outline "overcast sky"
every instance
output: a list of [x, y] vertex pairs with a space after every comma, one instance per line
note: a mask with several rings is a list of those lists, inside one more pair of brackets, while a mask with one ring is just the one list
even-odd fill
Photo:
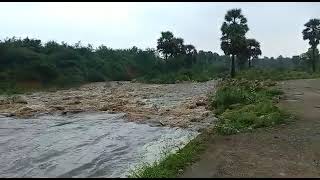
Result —
[[13, 2], [2, 2], [0, 8], [0, 22], [1, 26], [0, 35], [1, 39], [14, 36], [23, 38], [27, 36], [33, 38], [37, 38], [43, 41], [54, 40], [59, 42], [64, 41], [70, 44], [73, 44], [80, 40], [84, 44], [91, 44], [96, 47], [102, 44], [112, 48], [128, 48], [135, 46], [142, 48], [155, 48], [157, 39], [160, 37], [160, 32], [168, 30], [173, 32], [175, 36], [183, 38], [186, 44], [188, 43], [192, 44], [199, 50], [203, 50], [215, 52], [222, 54], [220, 47], [221, 27], [226, 11], [232, 8], [241, 8], [248, 20], [249, 30], [246, 37], [257, 39], [261, 44], [262, 56], [272, 56], [276, 57], [280, 55], [289, 56], [300, 54], [306, 51], [308, 47], [308, 42], [302, 40], [302, 35], [303, 25], [311, 18], [320, 18], [320, 3], [316, 2], [303, 3], [303, 2], [264, 3], [238, 2], [240, 3], [224, 2], [132, 2], [108, 2], [84, 3], [76, 2], [72, 3], [52, 2]]

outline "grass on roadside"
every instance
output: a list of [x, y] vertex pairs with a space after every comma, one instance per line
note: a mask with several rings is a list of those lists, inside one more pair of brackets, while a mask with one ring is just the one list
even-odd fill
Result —
[[282, 94], [283, 92], [277, 89], [271, 87], [274, 83], [266, 81], [233, 80], [226, 80], [219, 85], [215, 95], [211, 97], [211, 107], [215, 109], [217, 115], [219, 120], [215, 127], [216, 132], [223, 135], [228, 135], [237, 133], [250, 131], [257, 128], [267, 127], [282, 123], [289, 118], [289, 115], [275, 105], [277, 104], [273, 101], [275, 97]]
[[171, 178], [176, 177], [188, 166], [199, 158], [201, 153], [206, 149], [207, 143], [212, 135], [213, 130], [206, 130], [203, 132], [194, 139], [189, 142], [185, 147], [181, 149], [177, 152], [173, 154], [169, 154], [168, 156], [161, 160], [152, 164], [146, 164], [141, 167], [130, 174], [129, 178]]
[[250, 80], [266, 80], [268, 79], [278, 81], [282, 80], [299, 79], [319, 78], [320, 77], [320, 73], [319, 72], [313, 73], [304, 71], [292, 70], [286, 70], [266, 69], [253, 69], [246, 70], [238, 72], [236, 78], [240, 79], [242, 78]]
[[235, 134], [241, 132], [245, 132], [250, 131], [257, 128], [268, 127], [273, 126], [277, 124], [284, 123], [286, 118], [287, 118], [287, 114], [282, 111], [270, 101], [263, 101], [258, 103], [246, 105], [240, 108], [237, 108], [232, 110], [228, 109], [224, 112], [222, 114], [216, 126], [216, 130], [219, 134], [226, 135]]

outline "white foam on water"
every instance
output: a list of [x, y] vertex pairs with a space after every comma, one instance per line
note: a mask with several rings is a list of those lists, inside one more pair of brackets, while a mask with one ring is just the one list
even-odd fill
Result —
[[168, 152], [174, 152], [188, 143], [192, 139], [199, 133], [184, 129], [165, 127], [154, 127], [147, 124], [139, 124], [132, 122], [126, 122], [123, 118], [123, 114], [89, 113], [82, 113], [80, 114], [65, 116], [44, 116], [31, 119], [18, 119], [1, 117], [0, 126], [0, 177], [125, 177], [133, 169], [143, 163], [152, 163], [159, 160]]
[[127, 176], [130, 171], [135, 171], [145, 165], [146, 163], [150, 165], [161, 160], [166, 157], [170, 154], [175, 153], [186, 145], [199, 134], [199, 132], [187, 130], [179, 128], [171, 128], [165, 127], [162, 134], [154, 139], [155, 140], [146, 144], [140, 148], [139, 149], [140, 160], [139, 163], [135, 163], [135, 164], [130, 166], [130, 170], [122, 175], [122, 177], [123, 177]]

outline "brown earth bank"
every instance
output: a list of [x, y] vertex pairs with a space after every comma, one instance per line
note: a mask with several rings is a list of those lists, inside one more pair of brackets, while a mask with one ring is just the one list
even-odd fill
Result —
[[40, 92], [11, 96], [0, 96], [0, 115], [5, 116], [14, 116], [18, 118], [29, 118], [40, 114], [57, 113], [65, 114], [81, 112], [104, 111], [110, 113], [126, 113], [126, 119], [130, 121], [143, 122], [149, 122], [157, 124], [161, 126], [190, 127], [194, 128], [198, 130], [212, 124], [215, 119], [207, 108], [207, 95], [214, 90], [215, 81], [211, 81], [198, 83], [160, 84], [151, 84], [135, 83], [124, 81], [119, 82], [114, 81], [110, 82], [103, 82], [87, 84], [79, 87], [65, 90], [60, 90], [53, 92]]
[[296, 115], [297, 118], [292, 122], [271, 128], [254, 130], [254, 132], [227, 136], [217, 136], [211, 139], [207, 150], [201, 156], [200, 160], [187, 168], [181, 177], [276, 177], [320, 177], [320, 79], [306, 79], [302, 80], [291, 80], [277, 83], [278, 85], [285, 93], [279, 104], [283, 108]]

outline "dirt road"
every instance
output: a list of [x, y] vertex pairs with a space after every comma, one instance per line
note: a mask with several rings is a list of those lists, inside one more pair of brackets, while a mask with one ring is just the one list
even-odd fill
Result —
[[285, 98], [281, 100], [280, 106], [296, 114], [298, 119], [286, 125], [280, 125], [274, 128], [260, 129], [252, 133], [246, 133], [229, 136], [219, 136], [212, 138], [209, 147], [205, 153], [201, 155], [201, 159], [190, 167], [186, 169], [182, 177], [320, 177], [320, 79], [311, 79], [307, 80], [293, 80], [282, 82], [278, 84], [285, 91]]

